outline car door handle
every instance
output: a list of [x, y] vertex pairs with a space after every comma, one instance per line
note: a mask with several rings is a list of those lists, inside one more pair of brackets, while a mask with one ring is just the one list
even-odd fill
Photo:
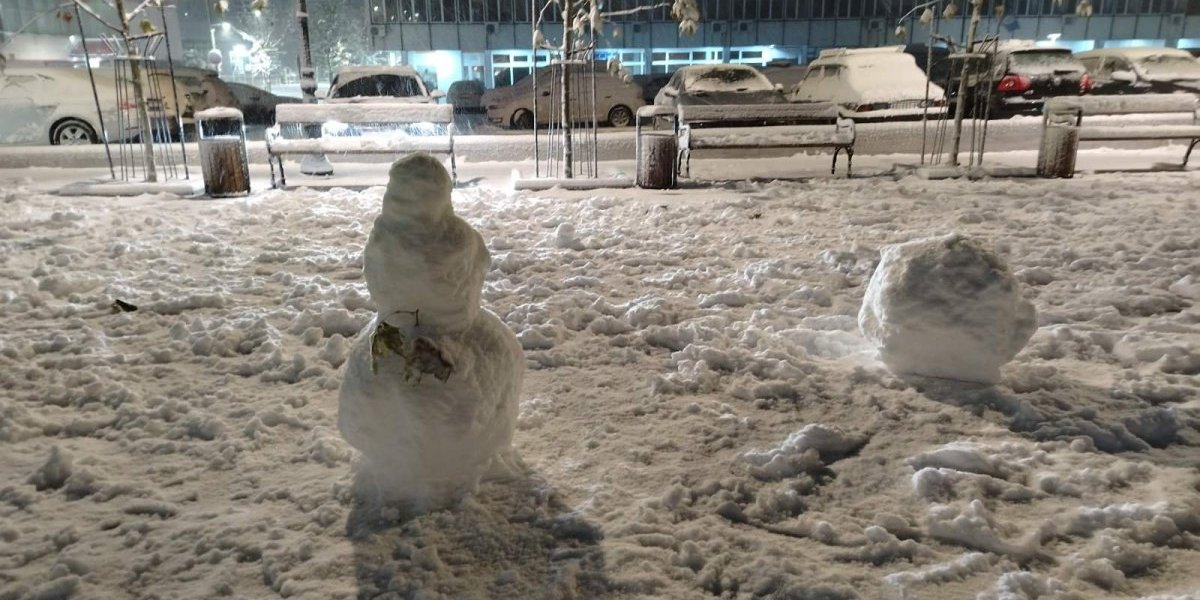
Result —
[[544, 91], [539, 95], [544, 96], [549, 96], [550, 94], [550, 92], [548, 91]]

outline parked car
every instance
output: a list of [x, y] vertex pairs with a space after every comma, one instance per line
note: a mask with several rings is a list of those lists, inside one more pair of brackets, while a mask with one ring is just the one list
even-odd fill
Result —
[[246, 123], [254, 125], [270, 125], [274, 123], [276, 107], [280, 104], [299, 103], [300, 99], [276, 95], [263, 89], [241, 83], [231, 82], [227, 84], [235, 96], [241, 108]]
[[738, 64], [687, 65], [678, 69], [655, 97], [655, 104], [663, 106], [694, 105], [762, 104], [784, 104], [788, 102], [780, 86], [774, 85], [761, 73], [751, 66]]
[[1188, 51], [1170, 48], [1109, 48], [1078, 53], [1074, 56], [1086, 67], [1093, 82], [1092, 93], [1105, 94], [1172, 93], [1177, 92], [1200, 93], [1200, 63]]
[[447, 101], [454, 106], [454, 113], [459, 114], [481, 114], [486, 112], [482, 102], [485, 92], [485, 88], [481, 81], [473, 80], [461, 80], [451, 84], [447, 93]]
[[385, 102], [430, 104], [445, 96], [443, 90], [429, 89], [420, 74], [410, 66], [397, 66], [353, 66], [340, 68], [332, 80], [325, 101], [332, 103], [367, 102]]
[[[197, 112], [216, 107], [241, 108], [236, 95], [228, 83], [220, 79], [216, 71], [189, 67], [175, 67], [174, 72], [176, 81], [182, 84], [185, 89], [179, 91], [186, 94], [192, 109]], [[168, 77], [168, 71], [160, 68], [157, 72], [160, 77]]]
[[[0, 72], [0, 137], [0, 143], [48, 143], [56, 145], [90, 144], [102, 141], [102, 130], [87, 70], [82, 69], [41, 67], [37, 68], [9, 67]], [[109, 77], [96, 77], [96, 89], [104, 114], [104, 123], [112, 140], [129, 139], [137, 134], [136, 118], [132, 117], [133, 103], [128, 101], [118, 106], [115, 82]], [[126, 121], [129, 125], [124, 132], [117, 132], [117, 113], [122, 109], [126, 110]]]
[[1007, 40], [999, 43], [992, 41], [977, 44], [973, 51], [977, 53], [995, 54], [990, 66], [983, 61], [969, 71], [967, 81], [967, 109], [977, 113], [985, 109], [992, 118], [1004, 118], [1022, 114], [1039, 114], [1046, 98], [1061, 96], [1076, 96], [1090, 92], [1092, 81], [1085, 68], [1067, 48], [1039, 47], [1027, 40]]
[[805, 79], [791, 90], [789, 97], [792, 102], [831, 102], [839, 106], [839, 112], [845, 117], [861, 120], [920, 118], [924, 115], [940, 117], [946, 113], [946, 98], [943, 88], [928, 82], [925, 73], [919, 68], [913, 56], [905, 52], [903, 46], [877, 48], [824, 50], [809, 66]]
[[[957, 91], [945, 88], [952, 80], [957, 81], [959, 73], [952, 71], [953, 62], [950, 58], [951, 50], [943, 46], [935, 46], [931, 48], [924, 44], [911, 44], [904, 47], [904, 51], [913, 56], [918, 68], [923, 72], [928, 72], [931, 81], [943, 87], [949, 96], [955, 95]], [[927, 63], [932, 55], [932, 62], [927, 70]]]
[[[559, 102], [551, 96], [551, 90], [558, 90], [558, 84], [555, 78], [560, 74], [559, 67], [540, 67], [535, 74], [537, 79], [537, 90], [534, 92], [534, 73], [511, 86], [489, 90], [482, 96], [490, 121], [495, 124], [517, 129], [532, 128], [534, 120], [534, 98], [537, 98], [537, 119], [540, 124], [549, 123], [552, 111], [558, 110]], [[640, 87], [631, 82], [627, 82], [609, 73], [605, 63], [596, 61], [592, 64], [596, 89], [596, 106], [595, 113], [598, 120], [613, 126], [628, 126], [633, 124], [636, 109], [645, 104]], [[590, 120], [591, 114], [579, 114], [580, 121]], [[577, 81], [586, 81], [587, 77], [579, 77]]]
[[807, 65], [801, 65], [790, 61], [778, 60], [770, 63], [763, 67], [760, 71], [774, 84], [782, 85], [784, 90], [788, 90], [793, 88], [803, 80], [807, 73]]
[[633, 80], [641, 89], [643, 101], [647, 104], [653, 104], [657, 93], [667, 84], [671, 77], [670, 73], [652, 73], [641, 75], [633, 75]]

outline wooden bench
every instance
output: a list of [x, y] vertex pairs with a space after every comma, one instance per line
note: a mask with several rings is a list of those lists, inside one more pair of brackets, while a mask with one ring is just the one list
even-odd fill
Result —
[[273, 188], [287, 183], [283, 168], [283, 155], [358, 154], [389, 154], [421, 152], [449, 154], [452, 181], [456, 181], [456, 163], [454, 149], [454, 109], [453, 105], [387, 103], [329, 103], [325, 104], [280, 104], [276, 109], [276, 124], [265, 132]]
[[[1145, 94], [1139, 95], [1090, 96], [1053, 98], [1046, 101], [1043, 122], [1043, 136], [1050, 126], [1074, 125], [1078, 130], [1078, 142], [1111, 141], [1180, 140], [1188, 142], [1181, 167], [1186, 167], [1193, 149], [1200, 143], [1200, 100], [1195, 96], [1188, 94]], [[1129, 115], [1133, 114], [1187, 114], [1191, 116], [1191, 124], [1113, 124], [1097, 125], [1084, 122], [1084, 117], [1107, 115]]]
[[[837, 156], [844, 151], [847, 156], [847, 176], [851, 174], [853, 153], [856, 136], [854, 121], [838, 117], [837, 107], [831, 103], [805, 103], [799, 104], [745, 105], [686, 105], [677, 107], [673, 120], [678, 146], [677, 172], [684, 177], [690, 176], [690, 154], [696, 150], [719, 149], [809, 148], [833, 148], [831, 173], [836, 173]], [[661, 118], [661, 114], [656, 112], [655, 117]]]

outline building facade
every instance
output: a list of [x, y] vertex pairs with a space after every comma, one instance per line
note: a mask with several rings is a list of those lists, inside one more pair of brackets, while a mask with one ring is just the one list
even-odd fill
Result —
[[[694, 36], [681, 36], [666, 7], [615, 18], [606, 26], [598, 57], [618, 56], [633, 74], [665, 73], [685, 64], [733, 62], [761, 65], [778, 60], [804, 63], [823, 49], [926, 42], [929, 30], [912, 15], [904, 19], [904, 38], [897, 38], [896, 27], [918, 0], [700, 0], [701, 24]], [[322, 8], [365, 14], [366, 32], [314, 31], [314, 37], [352, 38], [364, 62], [413, 65], [441, 90], [458, 80], [475, 79], [490, 87], [512, 84], [530, 72], [536, 61], [531, 48], [534, 17], [547, 0], [308, 0], [311, 15]], [[1079, 50], [1124, 45], [1200, 48], [1200, 0], [1091, 0], [1092, 16], [1076, 16], [1076, 0], [1007, 0], [1003, 17], [988, 14], [979, 31], [1009, 38], [1051, 41]], [[67, 58], [77, 50], [77, 24], [55, 17], [60, 0], [0, 0], [1, 53], [10, 58]], [[249, 0], [228, 0], [228, 14], [214, 14], [214, 0], [175, 0], [178, 38], [183, 52], [206, 57], [213, 47], [224, 52], [223, 76], [237, 75], [229, 66], [257, 31], [246, 33], [228, 22], [249, 28]], [[968, 26], [969, 0], [957, 0], [961, 15], [939, 22], [939, 31], [962, 41]], [[542, 29], [549, 39], [558, 39], [562, 19], [549, 9]], [[644, 4], [650, 0], [604, 0], [603, 11], [622, 11]], [[279, 60], [290, 67], [295, 61], [295, 34], [289, 33]], [[282, 20], [292, 19], [294, 0], [270, 0]], [[313, 55], [321, 77], [326, 79], [335, 62]], [[94, 24], [84, 24], [89, 37], [102, 33]], [[536, 65], [545, 64], [549, 56], [539, 52]], [[23, 28], [23, 33], [17, 41], [11, 33]]]
[[[912, 16], [905, 19], [905, 36], [897, 39], [896, 29], [902, 17], [920, 3], [913, 0], [699, 0], [702, 17], [699, 31], [691, 37], [681, 35], [666, 8], [615, 18], [606, 29], [600, 56], [617, 55], [634, 74], [664, 73], [684, 64], [732, 62], [764, 65], [776, 59], [804, 63], [825, 48], [876, 46], [900, 43], [925, 43], [929, 31]], [[380, 61], [411, 64], [435, 79], [441, 88], [458, 79], [478, 79], [489, 87], [510, 84], [529, 72], [534, 62], [532, 48], [533, 16], [543, 3], [518, 0], [368, 0], [371, 45]], [[989, 14], [980, 25], [980, 32], [997, 33], [1004, 39], [1056, 40], [1077, 50], [1119, 45], [1200, 47], [1200, 0], [1093, 0], [1091, 17], [1076, 16], [1076, 0], [1008, 0], [1003, 18]], [[964, 38], [969, 21], [967, 13], [940, 23], [938, 30], [960, 40]], [[548, 38], [555, 40], [562, 30], [552, 10], [543, 29]], [[604, 11], [622, 11], [638, 5], [637, 0], [607, 0]], [[969, 2], [959, 0], [960, 14], [969, 12]], [[538, 55], [537, 65], [545, 64], [546, 56]]]

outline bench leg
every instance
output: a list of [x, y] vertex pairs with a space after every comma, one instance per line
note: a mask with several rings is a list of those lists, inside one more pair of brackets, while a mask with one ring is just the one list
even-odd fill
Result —
[[277, 184], [276, 181], [276, 172], [274, 158], [270, 155], [268, 155], [268, 164], [270, 169], [271, 179], [271, 188], [275, 189]]
[[834, 151], [832, 158], [831, 175], [836, 175], [836, 168], [838, 156], [842, 148], [835, 146]]
[[1199, 143], [1200, 145], [1200, 138], [1196, 139], [1192, 139], [1190, 145], [1185, 153], [1182, 165], [1185, 169], [1186, 168], [1192, 152]]
[[847, 159], [847, 178], [850, 178], [852, 174], [852, 163], [853, 159], [854, 151], [852, 147], [846, 147]]
[[283, 164], [284, 166], [282, 155], [276, 157], [277, 164], [278, 163], [280, 179], [279, 182], [279, 187], [286, 187], [286, 177]]
[[452, 149], [449, 154], [450, 154], [450, 164], [451, 168], [450, 171], [452, 183], [452, 187], [457, 185], [456, 159], [455, 154]]

